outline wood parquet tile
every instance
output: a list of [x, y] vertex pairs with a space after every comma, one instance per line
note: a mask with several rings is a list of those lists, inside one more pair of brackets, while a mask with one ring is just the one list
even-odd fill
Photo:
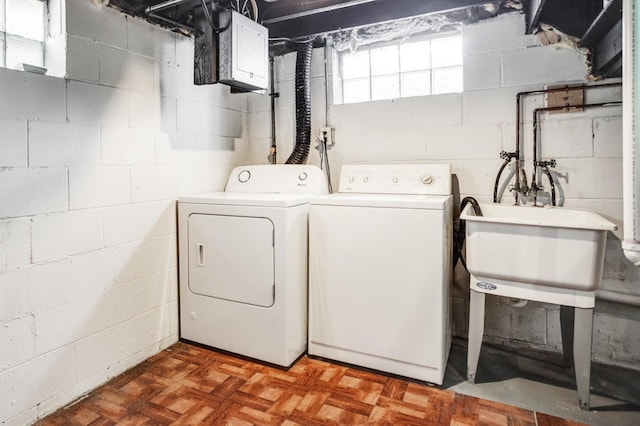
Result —
[[181, 342], [165, 350], [93, 391], [82, 400], [39, 421], [37, 426], [80, 425], [224, 425], [233, 426], [270, 425], [294, 426], [299, 425], [433, 425], [469, 426], [473, 425], [504, 426], [578, 426], [578, 423], [490, 401], [462, 395], [406, 380], [302, 356], [288, 371]]

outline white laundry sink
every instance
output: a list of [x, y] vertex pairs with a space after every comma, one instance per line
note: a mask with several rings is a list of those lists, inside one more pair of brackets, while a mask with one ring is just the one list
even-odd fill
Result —
[[466, 221], [466, 262], [469, 272], [478, 279], [486, 281], [499, 280], [585, 291], [592, 291], [598, 288], [601, 282], [607, 231], [615, 230], [617, 226], [592, 211], [557, 207], [536, 207], [490, 204], [481, 204], [482, 216], [476, 216], [470, 203], [461, 213], [460, 218]]

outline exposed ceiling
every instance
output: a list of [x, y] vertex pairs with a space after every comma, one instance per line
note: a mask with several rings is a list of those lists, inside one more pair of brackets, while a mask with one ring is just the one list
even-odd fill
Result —
[[[414, 16], [429, 15], [444, 15], [457, 22], [473, 22], [520, 9], [526, 13], [529, 33], [536, 33], [544, 23], [578, 40], [581, 46], [589, 48], [592, 53], [593, 73], [605, 76], [621, 76], [622, 36], [622, 0], [416, 0], [254, 0], [258, 13], [258, 22], [267, 27], [271, 38], [297, 39]], [[253, 16], [252, 0], [110, 0], [109, 5], [129, 14], [145, 18], [154, 23], [183, 32], [193, 32], [197, 19], [202, 19], [202, 2], [209, 4], [215, 14], [216, 8], [229, 8], [238, 4], [242, 7], [245, 3]]]

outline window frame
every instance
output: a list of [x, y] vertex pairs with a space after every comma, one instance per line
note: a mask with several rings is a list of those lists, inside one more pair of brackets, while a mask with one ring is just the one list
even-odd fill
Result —
[[[42, 40], [26, 37], [22, 35], [8, 32], [8, 23], [10, 18], [7, 11], [7, 0], [0, 0], [0, 68], [15, 70], [27, 70], [45, 73], [46, 69], [46, 48], [49, 35], [48, 29], [49, 19], [49, 0], [31, 0], [29, 1], [42, 3]], [[37, 63], [19, 62], [15, 64], [8, 64], [8, 53], [9, 43], [11, 39], [20, 43], [38, 45], [40, 46], [37, 53], [39, 57]]]
[[[347, 104], [367, 102], [372, 102], [380, 100], [389, 100], [422, 96], [430, 96], [453, 93], [462, 93], [464, 90], [464, 75], [460, 76], [460, 91], [445, 91], [441, 92], [434, 88], [434, 71], [447, 70], [460, 70], [463, 74], [464, 70], [464, 65], [462, 32], [458, 31], [453, 31], [434, 35], [415, 37], [405, 40], [398, 40], [373, 44], [359, 49], [355, 52], [347, 51], [339, 52], [337, 55], [338, 68], [340, 85], [339, 90], [341, 104]], [[459, 65], [433, 66], [433, 58], [431, 48], [431, 41], [455, 37], [460, 39], [460, 54], [461, 56]], [[424, 68], [407, 71], [402, 71], [402, 56], [400, 52], [403, 45], [423, 43], [429, 42], [429, 60], [428, 68]], [[398, 57], [397, 73], [374, 75], [372, 68], [371, 51], [386, 48], [393, 46], [397, 47]], [[361, 53], [363, 52], [369, 52], [368, 59], [368, 75], [355, 78], [345, 78], [344, 61], [345, 55], [355, 53]], [[402, 76], [414, 75], [422, 72], [428, 72], [429, 76], [429, 82], [428, 93], [402, 95], [403, 87]], [[391, 77], [396, 76], [397, 94], [391, 97], [374, 98], [373, 83], [375, 77]], [[348, 100], [349, 96], [345, 94], [345, 82], [351, 82], [368, 79], [368, 99], [362, 98], [358, 100]]]

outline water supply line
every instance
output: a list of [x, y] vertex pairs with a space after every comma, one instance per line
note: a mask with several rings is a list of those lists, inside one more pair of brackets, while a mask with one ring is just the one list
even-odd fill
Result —
[[[519, 204], [519, 194], [527, 195], [537, 181], [533, 182], [530, 188], [526, 182], [526, 174], [521, 168], [521, 144], [522, 108], [523, 100], [526, 96], [533, 95], [541, 95], [579, 89], [586, 90], [603, 88], [608, 87], [617, 87], [622, 86], [622, 83], [617, 83], [608, 83], [592, 85], [583, 84], [585, 85], [570, 86], [568, 85], [559, 87], [520, 92], [516, 94], [516, 134], [515, 149], [513, 152], [513, 158], [515, 161], [515, 183], [513, 187], [514, 199], [514, 204]], [[494, 202], [500, 202], [497, 191], [499, 184], [500, 177], [507, 164], [502, 163], [498, 173], [494, 187]], [[638, 259], [640, 263], [640, 234], [638, 237]], [[566, 106], [550, 107], [551, 108], [566, 109]], [[504, 159], [503, 150], [499, 156]], [[535, 164], [534, 169], [538, 167], [536, 157]], [[555, 184], [551, 187], [555, 192]], [[537, 155], [535, 148], [534, 155]], [[638, 213], [640, 214], [640, 208]]]
[[296, 129], [296, 141], [293, 151], [285, 163], [288, 164], [305, 164], [310, 150], [311, 122], [310, 80], [313, 46], [313, 42], [310, 40], [303, 43], [298, 43], [297, 48], [295, 88]]
[[[533, 162], [532, 160], [533, 169], [531, 177], [531, 184], [529, 188], [533, 195], [533, 205], [537, 206], [537, 191], [543, 188], [538, 182], [538, 168], [542, 167], [544, 172], [548, 177], [551, 184], [552, 205], [555, 206], [555, 186], [550, 172], [548, 168], [556, 166], [556, 159], [538, 161], [538, 142], [541, 126], [540, 113], [544, 112], [563, 111], [568, 112], [585, 109], [600, 107], [618, 106], [623, 103], [619, 101], [613, 102], [604, 102], [588, 104], [576, 104], [568, 106], [558, 106], [538, 108], [534, 109], [533, 114]], [[599, 86], [588, 86], [591, 87], [600, 87], [605, 85]]]

